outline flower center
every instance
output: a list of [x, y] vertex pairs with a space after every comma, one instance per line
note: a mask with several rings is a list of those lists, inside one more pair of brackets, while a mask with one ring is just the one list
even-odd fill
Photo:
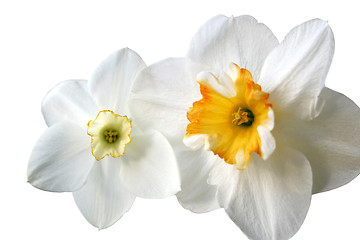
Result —
[[237, 111], [232, 114], [233, 118], [232, 123], [238, 126], [242, 125], [243, 126], [251, 126], [254, 120], [254, 116], [252, 112], [248, 109], [239, 107]]
[[100, 160], [106, 156], [110, 155], [115, 158], [119, 157], [123, 155], [125, 151], [125, 145], [131, 141], [130, 134], [132, 128], [131, 121], [128, 120], [127, 116], [121, 116], [109, 110], [100, 111], [95, 119], [88, 122], [88, 133], [91, 137], [91, 145], [92, 153], [96, 160]]
[[104, 132], [105, 138], [109, 143], [113, 143], [117, 140], [118, 132], [114, 130], [110, 130], [112, 129], [108, 130], [107, 130]]
[[[205, 141], [205, 145], [215, 154], [222, 158], [227, 163], [236, 165], [238, 169], [246, 169], [252, 152], [259, 154], [262, 158], [267, 158], [267, 152], [263, 152], [263, 146], [261, 139], [264, 129], [267, 131], [272, 131], [274, 121], [272, 111], [272, 105], [266, 102], [270, 95], [262, 91], [261, 86], [253, 82], [250, 72], [245, 69], [240, 69], [236, 64], [232, 64], [233, 68], [232, 77], [228, 76], [225, 78], [218, 79], [212, 74], [199, 74], [197, 79], [200, 85], [200, 91], [202, 95], [202, 99], [193, 103], [193, 106], [188, 110], [187, 115], [190, 122], [187, 127], [187, 132], [184, 138], [184, 143], [189, 146], [194, 148], [200, 144], [196, 141]], [[266, 148], [269, 144], [263, 144]]]

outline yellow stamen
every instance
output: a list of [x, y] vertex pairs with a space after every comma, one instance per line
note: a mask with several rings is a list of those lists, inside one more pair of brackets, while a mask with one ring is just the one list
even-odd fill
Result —
[[240, 125], [244, 123], [248, 123], [249, 122], [248, 113], [244, 111], [243, 112], [241, 107], [239, 107], [237, 111], [238, 112], [233, 113], [232, 116], [234, 117], [232, 121], [232, 123], [236, 125]]
[[105, 138], [109, 143], [115, 142], [117, 139], [118, 132], [113, 130], [107, 130], [104, 132]]

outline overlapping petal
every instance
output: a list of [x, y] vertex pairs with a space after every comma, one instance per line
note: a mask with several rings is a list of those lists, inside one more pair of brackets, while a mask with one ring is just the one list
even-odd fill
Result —
[[180, 189], [180, 176], [174, 153], [170, 145], [162, 134], [153, 130], [140, 135], [134, 136], [126, 148], [126, 152], [121, 158], [122, 165], [120, 171], [120, 177], [121, 183], [135, 195], [140, 197], [149, 198], [164, 198], [176, 194]]
[[57, 123], [48, 128], [42, 135], [36, 144], [30, 157], [28, 168], [28, 181], [34, 186], [43, 190], [59, 192], [68, 191], [73, 191], [77, 190], [84, 185], [93, 164], [93, 160], [89, 143], [89, 139], [85, 131], [75, 124], [71, 122], [62, 121], [64, 122]]
[[297, 151], [285, 147], [277, 149], [266, 162], [256, 155], [253, 156], [246, 170], [238, 171], [235, 166], [227, 164], [221, 161], [214, 167], [209, 176], [209, 183], [218, 187], [217, 195], [220, 204], [225, 210], [229, 216], [243, 231], [250, 239], [288, 239], [296, 233], [303, 222], [309, 207], [311, 199], [312, 179], [312, 174], [310, 165], [304, 155]]
[[285, 139], [295, 148], [304, 153], [310, 162], [313, 173], [313, 193], [321, 192], [333, 189], [341, 186], [349, 182], [357, 176], [360, 172], [360, 121], [360, 109], [355, 103], [345, 96], [332, 90], [325, 88], [321, 93], [320, 98], [325, 104], [319, 116], [311, 121], [301, 121], [293, 117], [285, 116], [279, 117], [276, 125], [281, 126], [281, 129], [275, 129], [275, 133], [278, 138]]
[[196, 151], [189, 150], [179, 151], [177, 155], [179, 159], [179, 163], [181, 174], [182, 181], [181, 184], [181, 191], [177, 195], [178, 200], [183, 207], [193, 212], [198, 213], [202, 213], [211, 211], [220, 208], [216, 198], [216, 187], [208, 184], [207, 181], [210, 171], [216, 162], [217, 157], [213, 153], [209, 151], [204, 151], [203, 149], [199, 149]]
[[182, 140], [186, 132], [186, 127], [188, 123], [186, 116], [188, 108], [191, 107], [193, 102], [200, 99], [201, 95], [196, 81], [196, 77], [199, 72], [207, 70], [207, 67], [187, 59], [167, 59], [152, 65], [142, 71], [133, 86], [129, 104], [131, 113], [137, 121], [142, 129], [153, 128], [161, 132], [172, 144], [183, 145]]
[[46, 123], [49, 126], [51, 126], [62, 121], [72, 121], [76, 123], [81, 127], [85, 129], [87, 128], [87, 122], [93, 118], [97, 115], [98, 111], [96, 104], [88, 88], [86, 80], [68, 80], [60, 83], [53, 88], [45, 97], [42, 102], [42, 113]]
[[85, 185], [80, 190], [73, 192], [73, 196], [76, 203], [81, 212], [90, 224], [101, 229], [107, 228], [116, 222], [125, 213], [129, 210], [135, 200], [135, 196], [131, 193], [121, 184], [120, 177], [121, 159], [109, 157], [106, 157], [99, 162], [95, 162]]
[[269, 28], [265, 25], [257, 22], [257, 20], [250, 16], [228, 17], [222, 15], [218, 15], [207, 22], [200, 28], [193, 38], [187, 56], [193, 60], [207, 65], [211, 67], [215, 74], [219, 74], [228, 68], [228, 66], [232, 61], [242, 68], [249, 70], [253, 76], [255, 83], [259, 77], [261, 68], [265, 59], [271, 50], [278, 45], [278, 41]]
[[[194, 212], [206, 212], [218, 208], [215, 197], [215, 188], [206, 183], [210, 167], [206, 163], [208, 154], [204, 152], [204, 156], [199, 158], [200, 151], [194, 154], [184, 144], [182, 140], [186, 132], [186, 128], [188, 121], [186, 117], [188, 108], [191, 107], [193, 102], [200, 99], [201, 95], [196, 81], [196, 77], [199, 72], [209, 70], [206, 66], [194, 62], [188, 59], [168, 59], [154, 64], [143, 70], [139, 75], [133, 86], [130, 103], [130, 109], [140, 126], [153, 128], [161, 132], [167, 138], [174, 148], [178, 160], [182, 181], [181, 192], [177, 195], [180, 202], [184, 207]], [[151, 112], [146, 110], [151, 108]]]
[[318, 98], [324, 85], [334, 52], [334, 38], [331, 29], [326, 21], [315, 19], [298, 26], [291, 30], [284, 40], [269, 54], [264, 63], [259, 81], [264, 91], [270, 93], [270, 97], [269, 101], [274, 105], [275, 112], [285, 112], [306, 120], [312, 119], [318, 115], [321, 111], [322, 103]]
[[136, 77], [141, 70], [146, 67], [145, 63], [137, 53], [130, 49], [124, 48], [112, 54], [100, 64], [89, 81], [89, 87], [97, 103], [101, 109], [108, 109], [120, 114], [123, 113], [128, 113], [128, 102], [130, 90]]

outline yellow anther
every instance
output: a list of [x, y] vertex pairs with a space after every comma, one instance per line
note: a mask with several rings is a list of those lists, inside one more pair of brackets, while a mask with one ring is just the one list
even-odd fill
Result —
[[118, 132], [116, 131], [111, 130], [107, 130], [104, 132], [105, 138], [109, 143], [115, 142], [117, 139]]
[[234, 117], [232, 121], [232, 123], [236, 125], [240, 125], [246, 123], [247, 123], [252, 120], [248, 117], [252, 117], [247, 115], [249, 115], [249, 110], [245, 110], [244, 112], [240, 106], [237, 111], [231, 115]]

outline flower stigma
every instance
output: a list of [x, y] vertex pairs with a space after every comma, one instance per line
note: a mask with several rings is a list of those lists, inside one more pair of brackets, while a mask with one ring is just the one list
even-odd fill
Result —
[[271, 131], [274, 123], [272, 105], [266, 102], [270, 95], [262, 91], [260, 86], [253, 81], [251, 73], [247, 69], [242, 69], [235, 64], [231, 64], [232, 76], [216, 78], [214, 74], [199, 74], [197, 81], [199, 82], [202, 99], [193, 103], [193, 106], [188, 109], [187, 116], [190, 122], [187, 127], [187, 132], [184, 138], [184, 143], [190, 147], [194, 140], [201, 139], [195, 136], [205, 136], [205, 145], [228, 164], [236, 164], [237, 169], [246, 169], [251, 157], [251, 153], [254, 152], [264, 159], [268, 156], [268, 152], [264, 153], [261, 140], [261, 131]]
[[105, 156], [110, 155], [115, 158], [119, 157], [123, 155], [125, 151], [125, 145], [131, 141], [130, 134], [132, 127], [131, 121], [128, 120], [127, 116], [121, 116], [109, 110], [104, 110], [99, 112], [95, 119], [88, 122], [88, 135], [91, 136], [91, 146], [92, 154], [98, 161], [105, 157]]

